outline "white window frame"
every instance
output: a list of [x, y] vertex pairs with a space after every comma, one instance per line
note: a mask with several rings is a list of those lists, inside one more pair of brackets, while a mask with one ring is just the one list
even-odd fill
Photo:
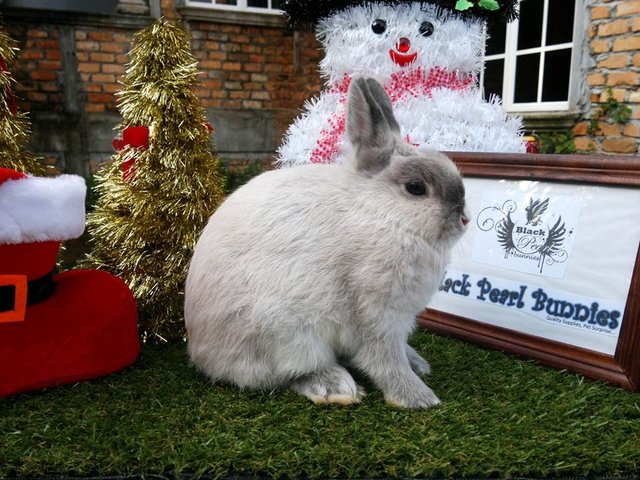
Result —
[[265, 8], [247, 6], [248, 0], [237, 0], [237, 5], [220, 4], [216, 3], [216, 0], [209, 0], [210, 4], [202, 1], [188, 0], [184, 0], [184, 5], [187, 7], [191, 7], [239, 12], [256, 13], [270, 15], [282, 15], [283, 11], [272, 7], [272, 0], [268, 0], [268, 6]]
[[[572, 110], [577, 104], [578, 88], [581, 39], [583, 32], [583, 0], [576, 0], [575, 5], [572, 41], [567, 43], [546, 46], [546, 40], [549, 0], [544, 0], [542, 32], [542, 46], [518, 51], [517, 46], [520, 20], [518, 19], [506, 25], [505, 49], [504, 53], [484, 56], [484, 61], [504, 59], [502, 102], [506, 111], [512, 113], [547, 112], [559, 112]], [[544, 73], [544, 63], [546, 52], [571, 48], [571, 59], [568, 101], [541, 102]], [[514, 103], [517, 55], [540, 53], [540, 62], [538, 84], [537, 101], [528, 103]], [[482, 86], [484, 81], [484, 68], [480, 80]]]

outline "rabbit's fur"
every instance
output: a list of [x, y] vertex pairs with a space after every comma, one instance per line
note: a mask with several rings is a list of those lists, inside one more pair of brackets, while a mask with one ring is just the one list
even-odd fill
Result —
[[[438, 286], [451, 248], [465, 229], [463, 182], [454, 164], [441, 153], [419, 151], [401, 138], [388, 96], [374, 79], [357, 79], [349, 89], [347, 131], [354, 150], [350, 164], [307, 165], [263, 173], [231, 195], [212, 216], [196, 246], [186, 282], [185, 317], [191, 361], [214, 381], [231, 382], [239, 387], [270, 389], [286, 385], [316, 402], [358, 403], [362, 392], [341, 362], [364, 373], [382, 390], [388, 403], [406, 407], [430, 407], [440, 401], [415, 373], [428, 373], [428, 363], [406, 343], [417, 316]], [[420, 195], [420, 185], [426, 186], [426, 195]]]

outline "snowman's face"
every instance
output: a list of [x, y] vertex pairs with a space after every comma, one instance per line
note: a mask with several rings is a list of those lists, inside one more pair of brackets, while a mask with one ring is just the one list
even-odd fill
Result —
[[388, 80], [393, 73], [418, 67], [428, 70], [436, 66], [452, 71], [458, 70], [464, 73], [477, 73], [481, 67], [481, 56], [485, 39], [482, 21], [461, 18], [456, 14], [427, 3], [412, 2], [393, 5], [377, 2], [372, 2], [365, 5], [347, 8], [321, 20], [317, 28], [317, 35], [325, 50], [326, 54], [320, 65], [323, 74], [331, 81], [339, 80], [346, 74], [371, 76], [382, 82]]

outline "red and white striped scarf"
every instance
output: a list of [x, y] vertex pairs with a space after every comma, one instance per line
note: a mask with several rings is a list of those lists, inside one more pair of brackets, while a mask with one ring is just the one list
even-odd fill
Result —
[[[453, 72], [437, 67], [426, 71], [421, 66], [407, 71], [397, 72], [392, 75], [391, 81], [383, 85], [393, 104], [408, 97], [416, 98], [425, 96], [430, 97], [432, 89], [439, 88], [447, 88], [451, 90], [464, 90], [475, 84], [475, 77], [471, 75], [464, 75], [457, 71]], [[331, 163], [340, 150], [340, 142], [345, 130], [346, 113], [344, 107], [346, 103], [348, 89], [352, 79], [350, 75], [345, 75], [343, 79], [330, 87], [326, 92], [339, 94], [341, 107], [338, 111], [332, 114], [328, 120], [329, 125], [321, 130], [316, 148], [312, 152], [310, 162], [315, 163]]]

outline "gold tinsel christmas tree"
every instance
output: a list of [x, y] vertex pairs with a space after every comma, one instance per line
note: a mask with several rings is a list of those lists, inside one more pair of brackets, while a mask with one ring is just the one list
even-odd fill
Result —
[[44, 175], [46, 170], [41, 160], [26, 149], [30, 136], [30, 124], [27, 114], [18, 111], [14, 93], [15, 81], [10, 72], [10, 68], [13, 64], [17, 51], [15, 43], [7, 33], [0, 26], [0, 167], [12, 169], [36, 175]]
[[137, 33], [134, 37], [118, 106], [123, 119], [119, 126], [123, 139], [113, 143], [118, 151], [96, 176], [96, 191], [98, 198], [94, 211], [88, 215], [88, 228], [92, 238], [92, 251], [87, 260], [87, 265], [108, 270], [128, 283], [138, 301], [141, 331], [144, 339], [175, 339], [183, 336], [183, 287], [193, 248], [207, 220], [222, 200], [223, 181], [219, 173], [219, 161], [212, 152], [209, 138], [211, 129], [193, 89], [197, 82], [197, 61], [191, 52], [189, 36], [177, 23], [162, 19]]

